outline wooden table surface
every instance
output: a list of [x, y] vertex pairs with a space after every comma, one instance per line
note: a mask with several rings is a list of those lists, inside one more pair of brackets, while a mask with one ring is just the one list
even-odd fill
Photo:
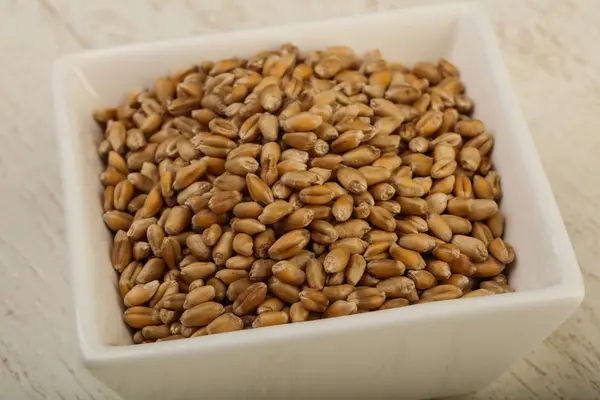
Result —
[[[303, 0], [268, 0], [176, 1], [0, 0], [0, 311], [0, 399], [111, 399], [118, 398], [82, 368], [77, 354], [63, 218], [63, 196], [59, 172], [50, 86], [51, 61], [63, 54], [133, 42], [179, 37], [218, 31], [390, 9], [417, 1], [371, 0]], [[480, 1], [490, 15], [515, 89], [558, 202], [585, 277], [587, 296], [581, 308], [558, 330], [488, 388], [468, 399], [579, 399], [600, 398], [600, 274], [598, 267], [600, 227], [600, 171], [598, 119], [600, 115], [600, 8], [596, 0], [568, 0], [488, 1]]]

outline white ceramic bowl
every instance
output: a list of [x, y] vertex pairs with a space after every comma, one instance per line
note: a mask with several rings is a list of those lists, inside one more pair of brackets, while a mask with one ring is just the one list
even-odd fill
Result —
[[[62, 166], [79, 345], [85, 365], [107, 385], [128, 398], [333, 397], [377, 397], [426, 398], [459, 394], [481, 389], [560, 325], [582, 301], [583, 289], [579, 268], [552, 194], [512, 90], [488, 18], [472, 5], [459, 4], [410, 9], [331, 20], [135, 45], [68, 56], [55, 63], [53, 83]], [[90, 114], [93, 108], [118, 103], [130, 88], [149, 86], [156, 76], [188, 64], [234, 56], [249, 56], [258, 50], [273, 48], [288, 40], [305, 50], [346, 43], [360, 52], [379, 47], [387, 59], [411, 64], [416, 61], [446, 57], [458, 65], [470, 96], [476, 101], [476, 117], [482, 119], [496, 136], [494, 161], [503, 178], [504, 195], [501, 207], [507, 218], [506, 238], [514, 247], [519, 261], [509, 278], [517, 293], [427, 304], [346, 317], [132, 347], [130, 335], [121, 318], [122, 310], [116, 284], [116, 275], [109, 262], [110, 236], [103, 223], [100, 196], [102, 189], [97, 177], [102, 168], [95, 149], [100, 136]]]

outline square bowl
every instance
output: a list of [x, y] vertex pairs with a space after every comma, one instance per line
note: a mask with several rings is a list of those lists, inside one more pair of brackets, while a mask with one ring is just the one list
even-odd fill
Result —
[[[66, 205], [65, 209], [80, 353], [87, 367], [112, 389], [128, 398], [197, 398], [200, 394], [212, 397], [378, 397], [427, 398], [460, 394], [481, 389], [560, 325], [582, 301], [583, 289], [580, 271], [557, 207], [512, 90], [492, 30], [486, 16], [474, 5], [462, 3], [409, 9], [245, 31], [238, 31], [95, 51], [69, 56], [55, 62], [53, 85]], [[477, 105], [475, 116], [485, 122], [495, 136], [494, 162], [503, 178], [503, 199], [501, 207], [507, 219], [506, 239], [513, 245], [519, 261], [509, 277], [516, 293], [457, 301], [439, 302], [346, 317], [131, 347], [131, 336], [121, 318], [122, 310], [114, 273], [109, 258], [110, 236], [103, 223], [100, 197], [102, 190], [98, 177], [102, 167], [95, 148], [100, 136], [91, 115], [92, 109], [121, 101], [129, 88], [149, 86], [157, 76], [189, 64], [235, 56], [249, 57], [259, 50], [274, 48], [289, 40], [303, 51], [343, 44], [362, 52], [378, 47], [388, 60], [409, 63], [446, 57], [458, 66], [468, 91]]]

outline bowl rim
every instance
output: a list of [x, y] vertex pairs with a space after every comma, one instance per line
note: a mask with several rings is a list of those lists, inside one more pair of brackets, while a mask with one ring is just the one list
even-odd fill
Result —
[[[581, 272], [553, 194], [516, 98], [493, 31], [488, 17], [477, 4], [463, 2], [411, 7], [379, 12], [287, 24], [285, 28], [303, 28], [326, 24], [332, 21], [375, 19], [386, 16], [429, 10], [435, 12], [451, 9], [472, 18], [488, 46], [486, 54], [490, 59], [494, 78], [504, 89], [498, 94], [505, 104], [514, 104], [507, 110], [521, 134], [519, 138], [520, 144], [531, 156], [528, 162], [532, 175], [536, 177], [534, 190], [540, 193], [548, 200], [542, 211], [552, 230], [552, 243], [555, 250], [558, 264], [562, 265], [559, 282], [546, 287], [498, 296], [472, 298], [466, 303], [462, 301], [434, 302], [398, 309], [382, 310], [375, 313], [364, 313], [326, 321], [318, 320], [303, 324], [291, 324], [271, 327], [265, 330], [248, 330], [204, 337], [200, 340], [173, 341], [154, 343], [150, 346], [93, 344], [86, 335], [86, 330], [83, 325], [87, 319], [85, 307], [81, 302], [78, 285], [72, 285], [80, 352], [85, 365], [102, 366], [123, 359], [150, 358], [223, 350], [244, 346], [262, 345], [273, 341], [333, 334], [337, 332], [369, 329], [393, 324], [397, 325], [435, 318], [445, 318], [449, 314], [454, 316], [475, 315], [494, 309], [499, 310], [546, 307], [556, 304], [567, 304], [574, 310], [584, 298], [584, 287]], [[68, 193], [79, 190], [76, 186], [78, 172], [73, 154], [71, 137], [78, 134], [70, 122], [70, 101], [64, 84], [70, 75], [77, 73], [76, 66], [83, 61], [92, 61], [96, 58], [111, 57], [133, 51], [157, 51], [173, 45], [188, 45], [216, 38], [223, 39], [232, 38], [248, 32], [266, 33], [276, 30], [282, 26], [269, 27], [210, 33], [181, 38], [133, 44], [83, 52], [64, 56], [54, 62], [52, 74], [53, 97], [57, 131], [67, 133], [57, 134], [58, 138], [63, 192]], [[65, 215], [67, 236], [69, 245], [69, 262], [72, 282], [78, 281], [82, 275], [75, 266], [80, 255], [73, 243], [78, 243], [78, 222], [74, 216], [82, 213], [82, 205], [69, 196], [65, 196]]]

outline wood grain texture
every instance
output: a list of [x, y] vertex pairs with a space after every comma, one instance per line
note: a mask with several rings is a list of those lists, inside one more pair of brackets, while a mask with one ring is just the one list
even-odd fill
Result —
[[[68, 273], [63, 216], [63, 197], [59, 173], [50, 88], [50, 69], [52, 61], [63, 54], [127, 43], [186, 36], [195, 34], [389, 9], [417, 2], [397, 0], [312, 0], [296, 1], [194, 0], [167, 2], [156, 0], [109, 0], [90, 2], [75, 0], [1, 0], [0, 5], [0, 122], [0, 191], [2, 198], [0, 212], [0, 399], [111, 399], [118, 398], [82, 368], [77, 355], [73, 312]], [[521, 106], [535, 141], [565, 221], [585, 277], [587, 296], [581, 308], [556, 332], [489, 387], [467, 399], [533, 399], [600, 398], [600, 273], [596, 266], [600, 250], [599, 180], [600, 160], [595, 153], [600, 146], [596, 120], [600, 101], [600, 53], [595, 51], [600, 40], [600, 9], [595, 1], [489, 0], [480, 2], [490, 14]]]

